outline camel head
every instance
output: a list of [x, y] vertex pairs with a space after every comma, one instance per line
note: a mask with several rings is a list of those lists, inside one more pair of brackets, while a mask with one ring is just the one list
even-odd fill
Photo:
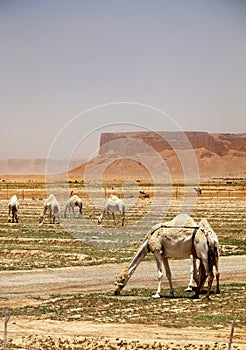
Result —
[[102, 219], [103, 219], [102, 213], [98, 218], [98, 225], [102, 223]]
[[117, 277], [116, 275], [116, 280], [115, 282], [116, 288], [114, 292], [115, 295], [119, 295], [122, 289], [123, 289], [127, 282], [129, 278], [128, 272], [128, 268], [127, 266]]
[[116, 280], [115, 282], [116, 288], [114, 292], [114, 295], [120, 295], [121, 290], [123, 289], [125, 285], [125, 281], [126, 279], [125, 277], [120, 275], [121, 276], [116, 276]]

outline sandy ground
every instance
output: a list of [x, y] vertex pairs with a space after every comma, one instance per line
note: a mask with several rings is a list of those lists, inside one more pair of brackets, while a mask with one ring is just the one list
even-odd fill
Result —
[[[33, 297], [44, 297], [53, 293], [65, 294], [109, 291], [113, 293], [115, 277], [125, 264], [106, 264], [106, 265], [82, 267], [73, 267], [57, 269], [48, 269], [25, 271], [0, 271], [0, 306], [4, 308], [29, 305], [41, 302]], [[190, 342], [197, 344], [212, 342], [220, 342], [227, 343], [230, 333], [230, 327], [216, 330], [211, 330], [196, 328], [177, 329], [154, 326], [118, 324], [98, 324], [94, 322], [75, 321], [65, 322], [46, 320], [39, 321], [32, 317], [11, 316], [8, 325], [9, 337], [19, 338], [21, 343], [22, 336], [34, 335], [58, 337], [87, 336], [101, 336], [111, 338], [121, 338], [129, 340], [139, 340], [147, 343], [155, 341], [166, 341], [180, 344]], [[220, 261], [221, 279], [221, 284], [246, 281], [246, 256], [231, 256], [229, 257], [221, 257]], [[153, 288], [157, 283], [155, 262], [142, 262], [125, 288]], [[189, 260], [172, 260], [170, 263], [173, 276], [174, 287], [187, 284], [187, 278], [189, 271]], [[246, 330], [235, 327], [233, 344], [237, 345], [242, 349], [246, 349]], [[165, 277], [163, 283], [164, 288], [168, 287]], [[0, 326], [3, 330], [3, 320], [1, 320]], [[118, 297], [124, 298], [124, 295]]]

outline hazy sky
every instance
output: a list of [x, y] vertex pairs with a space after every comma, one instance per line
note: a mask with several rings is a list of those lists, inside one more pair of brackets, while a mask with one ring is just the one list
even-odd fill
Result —
[[[100, 106], [96, 116], [84, 113], [79, 125], [69, 121], [87, 110], [107, 103], [126, 102], [151, 106], [164, 112], [178, 125], [176, 129], [214, 132], [246, 132], [246, 0], [147, 0], [45, 0], [41, 1], [29, 0], [0, 0], [0, 100], [1, 124], [0, 159], [17, 158], [46, 158], [54, 141], [61, 130], [68, 130], [66, 134], [71, 145], [73, 129], [79, 130], [83, 139], [84, 133], [92, 135], [84, 146], [85, 152], [93, 138], [93, 128], [97, 129], [95, 135], [107, 129], [107, 124], [123, 123], [125, 128], [130, 121], [141, 126], [160, 130], [175, 129], [165, 119], [146, 114], [142, 119], [141, 115], [135, 116], [133, 107], [131, 116], [119, 112], [120, 108], [116, 108], [112, 115], [108, 116], [107, 109], [100, 113]], [[68, 157], [66, 136], [61, 143], [59, 157]], [[111, 130], [122, 130], [121, 125], [112, 125]]]

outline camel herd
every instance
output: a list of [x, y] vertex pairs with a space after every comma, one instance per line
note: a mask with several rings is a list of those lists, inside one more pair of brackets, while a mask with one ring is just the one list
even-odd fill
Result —
[[[110, 195], [106, 202], [101, 214], [98, 218], [98, 224], [101, 224], [106, 213], [110, 213], [112, 214], [115, 226], [116, 226], [116, 219], [115, 215], [118, 211], [122, 216], [122, 226], [124, 226], [125, 212], [125, 207], [124, 202], [115, 195]], [[56, 219], [59, 224], [60, 222], [60, 213], [61, 211], [59, 203], [54, 194], [50, 194], [48, 198], [44, 202], [43, 211], [40, 217], [39, 222], [42, 226], [48, 214], [50, 218], [50, 223], [54, 224]], [[78, 195], [74, 195], [72, 191], [68, 200], [65, 205], [64, 213], [64, 217], [66, 219], [68, 212], [70, 216], [72, 211], [73, 217], [75, 214], [74, 208], [78, 206], [79, 212], [79, 217], [82, 217], [82, 199]], [[9, 211], [8, 216], [8, 222], [18, 222], [18, 211], [19, 205], [18, 200], [16, 194], [9, 199], [8, 206]], [[11, 212], [12, 214], [12, 220], [11, 217]]]
[[[162, 265], [164, 265], [166, 276], [169, 282], [170, 292], [170, 297], [174, 297], [174, 292], [168, 258], [181, 258], [190, 257], [191, 261], [191, 272], [189, 284], [186, 291], [196, 290], [193, 298], [198, 298], [203, 289], [206, 280], [208, 277], [208, 286], [206, 298], [209, 298], [214, 278], [214, 268], [216, 279], [216, 293], [220, 293], [219, 282], [219, 244], [217, 236], [206, 219], [202, 219], [198, 224], [189, 216], [185, 214], [180, 214], [170, 221], [156, 224], [150, 230], [145, 237], [139, 248], [130, 262], [116, 278], [116, 283], [115, 295], [119, 295], [121, 291], [125, 286], [141, 261], [143, 260], [147, 253], [152, 252], [156, 258], [158, 282], [157, 290], [153, 297], [158, 299], [161, 295], [161, 285], [163, 274]], [[106, 201], [101, 214], [98, 218], [98, 224], [102, 223], [104, 217], [106, 213], [111, 213], [116, 227], [116, 222], [115, 213], [119, 212], [122, 217], [121, 225], [124, 226], [125, 214], [125, 207], [124, 202], [115, 195], [111, 195]], [[42, 226], [48, 214], [50, 218], [50, 223], [60, 222], [60, 206], [54, 194], [52, 194], [45, 200], [42, 214], [39, 222]], [[64, 216], [66, 219], [67, 213], [75, 215], [74, 208], [79, 207], [79, 217], [82, 217], [82, 202], [81, 198], [71, 192], [70, 196], [65, 205]], [[16, 194], [8, 201], [8, 222], [18, 222], [18, 212], [19, 204]]]

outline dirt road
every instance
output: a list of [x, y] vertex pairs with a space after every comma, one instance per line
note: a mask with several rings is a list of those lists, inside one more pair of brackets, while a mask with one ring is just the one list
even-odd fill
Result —
[[[109, 291], [114, 289], [114, 283], [115, 277], [126, 264], [106, 264], [104, 265], [82, 267], [72, 267], [57, 269], [38, 269], [27, 271], [4, 271], [0, 272], [0, 277], [1, 281], [0, 288], [0, 306], [3, 300], [8, 301], [9, 305], [13, 302], [17, 303], [22, 300], [27, 295], [37, 297], [52, 293], [67, 294], [77, 292], [86, 293], [90, 292]], [[246, 256], [231, 256], [229, 257], [221, 257], [220, 261], [221, 283], [246, 282]], [[156, 270], [156, 265], [154, 261], [149, 262], [142, 262], [139, 266], [126, 287], [147, 288], [152, 288], [157, 285]], [[173, 287], [188, 284], [190, 263], [188, 259], [182, 260], [171, 260], [170, 262], [174, 286]], [[163, 279], [163, 288], [168, 288], [168, 283], [165, 277]]]

